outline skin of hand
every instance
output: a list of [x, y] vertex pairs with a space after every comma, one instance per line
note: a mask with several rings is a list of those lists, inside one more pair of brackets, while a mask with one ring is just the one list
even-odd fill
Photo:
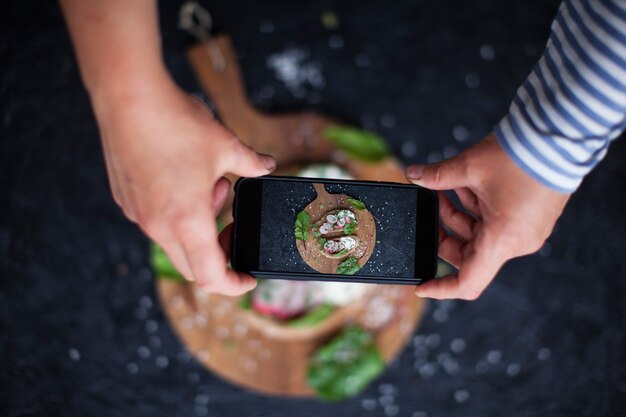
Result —
[[226, 256], [219, 243], [215, 219], [222, 207], [230, 186], [223, 174], [230, 173], [250, 177], [268, 174], [275, 168], [273, 157], [257, 153], [245, 145], [215, 120], [210, 112], [203, 104], [180, 91], [173, 85], [165, 85], [132, 97], [125, 97], [123, 101], [96, 107], [108, 173], [114, 198], [129, 219], [137, 223], [145, 233], [162, 246], [178, 270], [188, 279], [193, 280], [205, 291], [236, 295], [249, 291], [257, 284], [252, 277], [228, 269]]
[[[407, 168], [406, 176], [412, 183], [438, 191], [440, 221], [453, 233], [447, 233], [440, 225], [439, 230], [439, 256], [457, 268], [459, 272], [426, 282], [416, 288], [416, 296], [440, 299], [456, 298], [470, 300], [477, 299], [493, 279], [502, 265], [510, 259], [537, 251], [550, 235], [570, 196], [555, 191], [541, 184], [519, 168], [498, 143], [495, 134], [491, 134], [478, 144], [450, 159], [431, 165], [413, 165]], [[465, 210], [458, 210], [442, 190], [454, 190]]]
[[156, 4], [155, 0], [59, 0], [74, 45], [83, 80], [90, 97], [100, 130], [108, 174], [114, 198], [130, 219], [138, 223], [145, 233], [162, 246], [178, 270], [188, 279], [196, 281], [199, 287], [207, 291], [235, 295], [251, 290], [257, 283], [251, 276], [227, 269], [224, 245], [228, 246], [228, 231], [218, 238], [215, 218], [222, 207], [230, 185], [224, 174], [231, 173], [243, 176], [258, 176], [270, 173], [276, 165], [270, 156], [257, 154], [216, 121], [206, 107], [181, 91], [170, 77], [163, 62]]

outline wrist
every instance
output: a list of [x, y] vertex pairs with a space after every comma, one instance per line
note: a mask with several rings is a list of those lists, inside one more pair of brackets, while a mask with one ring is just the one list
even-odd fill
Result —
[[132, 103], [140, 100], [145, 97], [171, 93], [178, 90], [178, 88], [165, 69], [161, 66], [157, 65], [152, 67], [134, 71], [120, 71], [114, 70], [106, 75], [86, 84], [87, 88], [94, 111], [97, 116], [109, 111]]

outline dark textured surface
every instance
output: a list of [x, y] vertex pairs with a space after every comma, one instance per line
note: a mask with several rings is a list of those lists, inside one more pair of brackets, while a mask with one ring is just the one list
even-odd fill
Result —
[[[373, 216], [376, 224], [376, 244], [370, 258], [356, 274], [361, 275], [403, 277], [413, 278], [415, 255], [415, 209], [417, 202], [417, 194], [414, 190], [394, 189], [390, 187], [371, 187], [329, 184], [325, 189], [332, 194], [344, 194], [362, 201]], [[302, 259], [295, 244], [294, 225], [296, 215], [317, 197], [312, 184], [284, 182], [266, 182], [263, 187], [263, 205], [261, 215], [261, 246], [259, 258], [260, 270], [291, 272], [315, 273], [314, 269], [307, 265]]]
[[[0, 416], [371, 416], [396, 415], [405, 417], [444, 416], [626, 416], [626, 259], [624, 255], [626, 199], [624, 195], [626, 140], [620, 139], [572, 199], [548, 244], [536, 255], [510, 262], [478, 302], [431, 303], [417, 339], [361, 397], [332, 406], [315, 401], [270, 398], [238, 390], [207, 372], [185, 354], [155, 300], [153, 277], [148, 269], [147, 242], [137, 228], [125, 220], [110, 196], [97, 131], [62, 20], [54, 2], [0, 1], [0, 92], [1, 96], [0, 243], [2, 286], [0, 293]], [[408, 161], [436, 160], [479, 140], [504, 113], [515, 90], [540, 54], [557, 1], [496, 0], [383, 2], [374, 0], [336, 4], [327, 1], [210, 3], [218, 28], [232, 34], [241, 58], [249, 94], [264, 109], [310, 108], [351, 121], [357, 121], [387, 137], [394, 151]], [[322, 63], [326, 86], [301, 99], [293, 96], [266, 66], [265, 57], [290, 46], [309, 49], [311, 58]], [[187, 38], [174, 27], [178, 1], [163, 6], [162, 17], [167, 63], [181, 85], [192, 92], [198, 89], [182, 56]], [[330, 49], [329, 38], [335, 33], [320, 26], [320, 11], [332, 8], [339, 16], [343, 49]], [[492, 45], [495, 55], [492, 61], [483, 60], [479, 52], [482, 44]], [[264, 20], [274, 22], [274, 32], [260, 34], [259, 27]]]

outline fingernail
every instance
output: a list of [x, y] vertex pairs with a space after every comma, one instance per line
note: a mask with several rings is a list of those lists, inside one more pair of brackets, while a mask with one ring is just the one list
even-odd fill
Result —
[[422, 298], [423, 298], [422, 291], [420, 289], [416, 289], [414, 292], [417, 297]]
[[273, 171], [276, 167], [276, 163], [275, 159], [271, 156], [266, 154], [263, 154], [262, 156], [265, 168], [270, 171]]
[[417, 180], [421, 179], [423, 172], [423, 166], [419, 165], [412, 165], [407, 168], [406, 172], [406, 176], [411, 179]]

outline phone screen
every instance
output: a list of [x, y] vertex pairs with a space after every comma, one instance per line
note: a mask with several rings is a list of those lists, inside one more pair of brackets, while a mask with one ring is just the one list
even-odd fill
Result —
[[262, 182], [258, 267], [260, 271], [302, 274], [332, 274], [415, 279], [416, 254], [420, 250], [415, 246], [418, 230], [419, 188], [410, 186], [374, 185], [328, 182], [306, 182], [273, 180]]

